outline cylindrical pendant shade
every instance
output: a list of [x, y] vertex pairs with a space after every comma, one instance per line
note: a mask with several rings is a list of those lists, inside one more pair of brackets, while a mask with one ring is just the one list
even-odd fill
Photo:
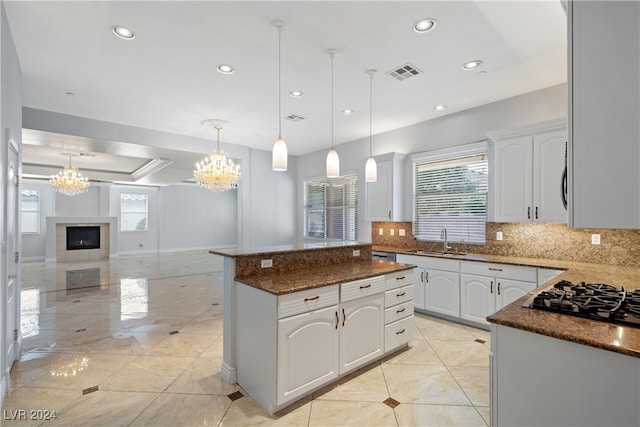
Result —
[[373, 157], [369, 157], [366, 163], [365, 170], [365, 181], [368, 182], [376, 182], [377, 180], [377, 166], [376, 161]]
[[286, 171], [287, 169], [288, 154], [287, 147], [285, 142], [282, 138], [278, 138], [275, 142], [273, 146], [272, 155], [272, 169], [275, 171]]
[[339, 168], [339, 159], [338, 154], [335, 149], [331, 149], [327, 155], [326, 164], [326, 174], [328, 178], [336, 178], [340, 176]]

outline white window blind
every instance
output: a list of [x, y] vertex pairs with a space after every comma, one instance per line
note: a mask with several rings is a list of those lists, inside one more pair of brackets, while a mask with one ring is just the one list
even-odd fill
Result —
[[304, 181], [304, 217], [305, 237], [346, 240], [357, 240], [358, 220], [358, 180], [356, 175], [351, 175], [338, 178]]
[[486, 240], [487, 203], [488, 183], [488, 165], [486, 152], [430, 161], [414, 161], [414, 235], [418, 240], [433, 241], [441, 241], [442, 228], [446, 228], [449, 241], [484, 244]]
[[40, 196], [38, 191], [23, 190], [21, 193], [21, 233], [40, 233]]
[[143, 231], [148, 229], [148, 196], [145, 194], [131, 194], [121, 193], [120, 217], [121, 231]]

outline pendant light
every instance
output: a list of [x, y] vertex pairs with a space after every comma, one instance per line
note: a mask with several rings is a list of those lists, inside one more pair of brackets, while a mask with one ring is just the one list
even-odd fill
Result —
[[287, 167], [288, 153], [286, 144], [281, 135], [281, 126], [282, 122], [281, 107], [281, 37], [283, 30], [283, 25], [279, 23], [276, 26], [278, 34], [278, 119], [279, 127], [278, 138], [273, 145], [272, 154], [272, 169], [275, 171], [286, 171]]
[[376, 161], [372, 154], [372, 88], [373, 76], [378, 71], [374, 70], [368, 70], [367, 72], [370, 78], [370, 112], [369, 135], [369, 141], [370, 155], [366, 163], [365, 170], [365, 182], [377, 182], [377, 166]]
[[338, 154], [334, 148], [334, 75], [334, 68], [333, 66], [335, 54], [335, 50], [330, 50], [327, 52], [331, 61], [331, 149], [327, 155], [326, 164], [326, 174], [328, 178], [336, 178], [340, 176], [339, 167], [339, 159]]

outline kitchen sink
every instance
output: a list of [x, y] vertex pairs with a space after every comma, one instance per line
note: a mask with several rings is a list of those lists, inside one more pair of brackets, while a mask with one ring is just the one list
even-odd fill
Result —
[[448, 252], [446, 253], [438, 251], [416, 250], [411, 252], [414, 254], [419, 255], [435, 256], [444, 257], [461, 257], [467, 255], [463, 253], [452, 252]]

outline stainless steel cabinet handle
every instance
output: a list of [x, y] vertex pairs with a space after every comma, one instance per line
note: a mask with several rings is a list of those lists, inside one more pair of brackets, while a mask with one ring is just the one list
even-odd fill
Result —
[[490, 284], [490, 293], [493, 294], [493, 281], [491, 281]]
[[530, 205], [527, 209], [527, 218], [530, 219], [531, 219], [531, 209]]
[[371, 287], [371, 284], [367, 284], [367, 285], [360, 286], [360, 289], [366, 289]]
[[388, 215], [389, 220], [391, 220], [391, 210], [389, 210]]
[[426, 278], [425, 282], [428, 283], [429, 281], [428, 272], [429, 271], [425, 272]]
[[535, 219], [538, 219], [538, 208], [536, 205], [535, 210]]
[[501, 293], [501, 285], [499, 281], [498, 283], [497, 288], [497, 292], [499, 296]]
[[305, 298], [304, 300], [306, 302], [316, 300], [320, 298], [319, 296], [316, 296], [314, 297]]

